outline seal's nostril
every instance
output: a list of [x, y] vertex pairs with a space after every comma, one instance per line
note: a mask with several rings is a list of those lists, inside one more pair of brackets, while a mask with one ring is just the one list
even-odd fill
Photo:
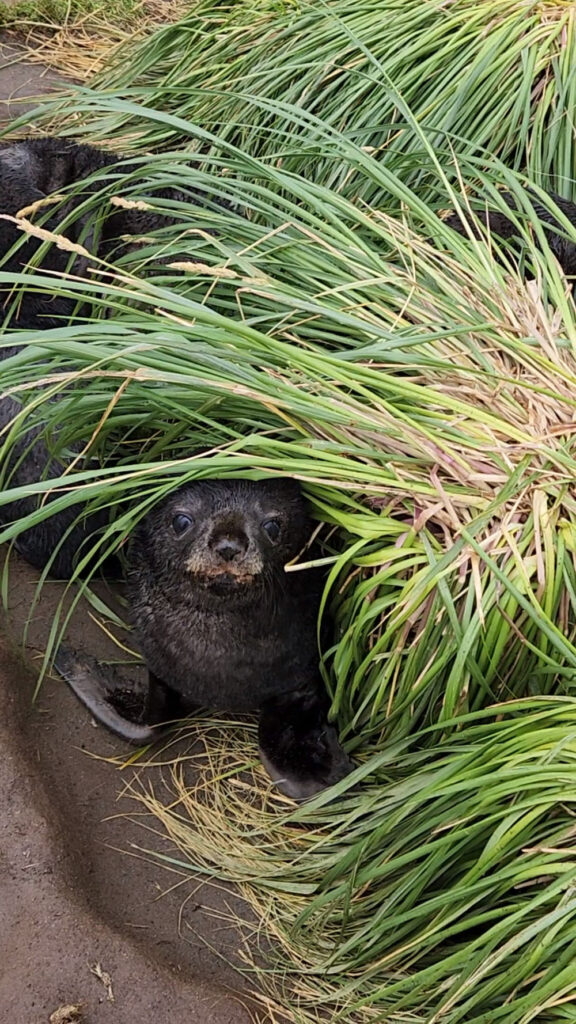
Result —
[[217, 554], [225, 561], [232, 561], [240, 555], [240, 548], [235, 545], [224, 543], [217, 546], [216, 549]]
[[239, 538], [224, 537], [219, 540], [213, 545], [213, 549], [217, 556], [226, 562], [231, 562], [240, 558], [246, 552], [246, 544], [242, 542]]

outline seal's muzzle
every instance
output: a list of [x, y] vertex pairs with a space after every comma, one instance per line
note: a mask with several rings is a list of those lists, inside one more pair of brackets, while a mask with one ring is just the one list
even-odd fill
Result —
[[186, 570], [196, 576], [211, 579], [225, 577], [239, 583], [249, 583], [263, 571], [263, 561], [257, 539], [251, 536], [250, 522], [238, 521], [238, 516], [226, 514], [219, 517], [213, 525], [207, 540], [193, 548], [185, 564]]

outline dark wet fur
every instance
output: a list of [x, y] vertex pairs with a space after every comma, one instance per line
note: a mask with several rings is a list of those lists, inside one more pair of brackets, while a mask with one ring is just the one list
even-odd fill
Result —
[[[201, 481], [182, 488], [150, 512], [135, 531], [128, 551], [128, 595], [136, 638], [148, 666], [155, 675], [195, 704], [243, 712], [282, 692], [293, 690], [300, 682], [315, 678], [318, 659], [316, 633], [317, 613], [323, 578], [315, 571], [284, 572], [283, 565], [301, 552], [313, 529], [298, 484], [291, 480], [249, 481]], [[219, 554], [217, 548], [228, 537], [247, 546], [227, 563]], [[282, 529], [277, 543], [270, 541], [260, 524], [268, 518], [278, 518]], [[181, 537], [176, 535], [172, 526], [174, 516], [189, 515], [193, 524]], [[233, 573], [255, 571], [253, 583], [236, 582]], [[184, 568], [191, 561], [199, 563], [199, 575]], [[200, 573], [223, 572], [222, 576], [205, 577]]]
[[[566, 275], [573, 278], [576, 274], [576, 243], [564, 237], [566, 230], [552, 213], [538, 201], [534, 195], [530, 193], [530, 200], [545, 230], [548, 245]], [[518, 228], [501, 211], [481, 211], [474, 214], [490, 232], [504, 240], [516, 240], [518, 236]], [[576, 204], [550, 192], [550, 197], [572, 226], [576, 226]], [[466, 235], [466, 227], [459, 215], [455, 213], [446, 218], [445, 223], [461, 234]], [[516, 199], [510, 193], [504, 193], [502, 197], [510, 208], [517, 212]], [[480, 229], [467, 215], [466, 220], [476, 237], [483, 237]]]
[[[52, 214], [50, 205], [33, 219], [47, 230], [59, 232], [63, 220], [79, 202], [91, 195], [95, 195], [106, 186], [106, 180], [88, 181], [91, 175], [106, 168], [109, 178], [117, 178], [120, 191], [123, 180], [134, 170], [141, 181], [146, 174], [144, 165], [131, 165], [117, 155], [65, 139], [45, 137], [0, 144], [0, 213], [14, 216], [22, 209], [77, 182], [87, 180], [83, 194], [55, 207]], [[170, 222], [170, 218], [150, 210], [116, 208], [110, 205], [108, 192], [101, 204], [97, 238], [89, 226], [89, 215], [85, 213], [78, 216], [63, 232], [70, 241], [81, 244], [89, 253], [105, 259], [122, 254], [130, 244], [122, 236], [141, 236]], [[10, 317], [10, 326], [31, 329], [55, 327], [75, 311], [76, 301], [62, 296], [52, 297], [29, 290]], [[21, 272], [42, 244], [41, 240], [29, 237], [11, 254], [10, 249], [22, 238], [22, 231], [9, 221], [0, 221], [0, 271]], [[90, 262], [89, 258], [71, 254], [51, 245], [40, 263], [41, 268], [59, 273], [71, 267], [73, 274], [85, 275]], [[169, 188], [155, 189], [150, 185], [154, 198], [193, 199], [193, 194]], [[10, 289], [0, 285], [0, 295], [5, 303], [10, 302]], [[198, 202], [202, 202], [201, 194], [194, 194]]]
[[[109, 525], [109, 515], [107, 509], [99, 509], [87, 514], [80, 503], [49, 516], [39, 524], [19, 534], [15, 540], [15, 547], [26, 560], [41, 571], [49, 564], [50, 576], [61, 579], [69, 579], [82, 558], [95, 543], [97, 535]], [[41, 428], [32, 428], [12, 449], [3, 489], [19, 487], [60, 476], [65, 468], [65, 462], [52, 456], [43, 438], [38, 435]], [[0, 528], [20, 519], [36, 510], [43, 497], [31, 494], [0, 506]], [[0, 429], [8, 424], [21, 410], [20, 404], [6, 395], [0, 402]], [[113, 556], [106, 561], [106, 570], [109, 575], [117, 576], [121, 568]]]
[[[282, 790], [297, 799], [304, 799], [343, 778], [352, 768], [327, 717], [329, 704], [319, 672], [316, 627], [324, 576], [316, 569], [285, 573], [283, 565], [298, 554], [313, 531], [299, 486], [292, 480], [249, 481], [193, 482], [159, 504], [136, 529], [129, 551], [128, 594], [135, 634], [151, 674], [147, 704], [158, 709], [135, 732], [135, 714], [122, 730], [123, 712], [114, 691], [125, 688], [118, 683], [101, 685], [80, 656], [75, 660], [64, 651], [64, 661], [55, 663], [81, 699], [98, 718], [103, 696], [107, 703], [105, 724], [127, 739], [141, 742], [154, 738], [153, 727], [176, 711], [200, 706], [223, 711], [260, 711], [259, 740], [264, 765]], [[281, 534], [273, 543], [261, 525], [272, 518], [280, 523]], [[173, 521], [184, 514], [193, 524], [180, 537], [174, 532]], [[245, 573], [253, 578], [243, 583]]]

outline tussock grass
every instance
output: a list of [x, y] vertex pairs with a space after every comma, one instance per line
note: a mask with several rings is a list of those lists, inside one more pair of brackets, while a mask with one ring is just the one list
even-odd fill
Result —
[[[92, 438], [93, 463], [81, 470], [76, 463], [60, 482], [57, 503], [43, 505], [35, 517], [86, 498], [119, 506], [106, 543], [117, 544], [154, 497], [194, 476], [287, 473], [304, 481], [325, 528], [326, 557], [333, 561], [327, 595], [338, 624], [327, 667], [335, 709], [351, 745], [379, 743], [507, 696], [571, 691], [576, 665], [575, 622], [574, 408], [576, 403], [573, 298], [549, 254], [525, 235], [526, 260], [538, 277], [531, 284], [508, 264], [498, 264], [481, 243], [459, 238], [396, 176], [364, 153], [363, 173], [385, 182], [393, 203], [403, 202], [403, 219], [355, 205], [324, 187], [270, 167], [225, 144], [220, 158], [199, 154], [193, 167], [183, 151], [145, 158], [124, 187], [133, 200], [147, 200], [176, 218], [98, 282], [30, 277], [35, 286], [90, 299], [95, 313], [86, 321], [27, 337], [25, 349], [3, 363], [4, 386], [35, 393], [41, 420], [60, 428], [59, 445]], [[154, 188], [172, 183], [191, 191], [188, 200], [153, 200]], [[493, 183], [502, 175], [517, 189], [516, 177], [498, 165], [483, 177], [485, 192], [499, 199]], [[461, 200], [432, 165], [444, 204]], [[79, 104], [114, 107], [119, 101], [88, 94]], [[25, 416], [6, 443], [11, 444], [32, 420]], [[24, 520], [2, 532], [5, 540], [27, 525]], [[191, 143], [207, 136], [188, 125]], [[114, 179], [105, 188], [112, 199], [120, 184]], [[215, 197], [235, 205], [215, 206]], [[140, 109], [141, 119], [158, 116]], [[57, 404], [43, 400], [58, 392]]]
[[[540, 186], [571, 198], [573, 185], [573, 113], [575, 102], [576, 24], [573, 3], [532, 0], [377, 0], [315, 0], [296, 3], [201, 1], [184, 19], [153, 34], [135, 48], [124, 49], [95, 82], [100, 89], [195, 122], [251, 154], [377, 207], [386, 202], [385, 192], [348, 162], [346, 151], [325, 153], [324, 136], [327, 125], [402, 174], [403, 181], [425, 192], [427, 177], [419, 170], [422, 141], [405, 122], [401, 107], [406, 105], [437, 151], [451, 145], [458, 154], [481, 154], [485, 148], [513, 169], [526, 170]], [[141, 124], [133, 138], [141, 148], [173, 147], [183, 139], [182, 128], [168, 118]], [[107, 113], [96, 119], [92, 110], [88, 123], [92, 138], [127, 137], [127, 115]]]
[[[261, 767], [255, 766], [254, 732], [210, 723], [210, 743], [206, 742], [207, 723], [190, 727], [191, 752], [174, 758], [169, 748], [160, 755], [169, 792], [160, 795], [149, 790], [143, 776], [129, 788], [139, 805], [138, 820], [171, 840], [175, 853], [160, 857], [167, 867], [185, 874], [192, 869], [235, 882], [252, 910], [246, 928], [248, 966], [278, 1012], [297, 1024], [330, 1020], [359, 1024], [366, 1021], [414, 1022], [418, 1024], [553, 1021], [574, 1019], [576, 918], [574, 842], [576, 704], [573, 699], [535, 698], [499, 706], [459, 719], [449, 742], [434, 728], [433, 750], [422, 750], [430, 738], [419, 736], [383, 748], [356, 771], [336, 804], [324, 796], [294, 811], [268, 792]], [[266, 968], [255, 952], [262, 932], [272, 944]], [[141, 852], [149, 853], [144, 837]]]

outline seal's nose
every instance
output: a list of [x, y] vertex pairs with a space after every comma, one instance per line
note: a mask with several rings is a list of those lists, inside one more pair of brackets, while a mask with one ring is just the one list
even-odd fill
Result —
[[247, 538], [241, 534], [236, 536], [224, 536], [217, 539], [211, 546], [216, 555], [225, 562], [232, 562], [238, 560], [245, 554], [247, 547]]

